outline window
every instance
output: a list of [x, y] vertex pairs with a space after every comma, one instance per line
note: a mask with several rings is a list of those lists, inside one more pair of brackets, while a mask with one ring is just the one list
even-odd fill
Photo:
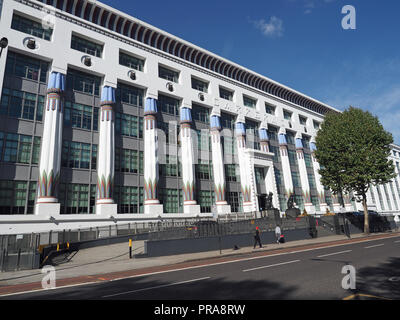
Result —
[[269, 125], [267, 130], [268, 136], [270, 141], [278, 141], [278, 129]]
[[297, 166], [297, 156], [296, 151], [292, 150], [288, 150], [288, 152], [289, 162], [291, 166]]
[[302, 144], [305, 149], [310, 149], [310, 137], [303, 136], [302, 139]]
[[396, 198], [394, 188], [392, 180], [389, 184], [391, 191], [394, 202], [394, 203], [396, 210], [399, 210], [398, 204]]
[[199, 79], [192, 77], [191, 80], [191, 84], [193, 89], [203, 92], [207, 93], [208, 91], [208, 82], [203, 81]]
[[383, 185], [386, 198], [390, 212], [392, 209], [392, 205], [389, 195], [386, 184]]
[[9, 50], [6, 63], [6, 76], [15, 76], [36, 81], [39, 81], [46, 84], [47, 75], [49, 64], [45, 62], [23, 55], [14, 53]]
[[246, 146], [249, 148], [253, 149], [260, 150], [259, 134], [258, 133], [259, 123], [248, 119], [245, 120], [246, 134]]
[[204, 190], [200, 190], [199, 195], [199, 199], [200, 211], [203, 213], [209, 213], [211, 212], [211, 208], [214, 202], [214, 198], [213, 191]]
[[286, 110], [283, 110], [283, 113], [284, 119], [289, 120], [291, 120], [292, 114], [292, 113]]
[[286, 134], [286, 139], [288, 144], [290, 144], [294, 145], [295, 143], [295, 134], [289, 131], [287, 131]]
[[88, 54], [96, 57], [100, 57], [102, 56], [103, 46], [94, 42], [80, 37], [75, 35], [72, 35], [71, 42], [71, 48]]
[[141, 107], [143, 107], [144, 95], [144, 90], [136, 87], [118, 83], [117, 88], [116, 95], [117, 101], [119, 101], [123, 103], [129, 104]]
[[319, 198], [316, 196], [311, 196], [311, 201], [313, 205], [314, 207], [315, 205], [316, 211], [320, 211], [320, 207]]
[[210, 135], [208, 130], [206, 129], [202, 129], [204, 130], [195, 130], [197, 135], [198, 146], [198, 150], [203, 150], [208, 151], [211, 144], [210, 141]]
[[235, 119], [236, 119], [235, 115], [232, 115], [227, 113], [221, 112], [221, 119], [220, 117], [221, 126], [222, 128], [226, 128], [232, 130], [234, 130], [235, 126]]
[[208, 180], [212, 179], [212, 163], [211, 161], [203, 160], [199, 159], [199, 164], [196, 164], [195, 166], [196, 178], [202, 180]]
[[99, 90], [101, 82], [101, 78], [99, 77], [74, 70], [68, 70], [67, 75], [67, 89], [89, 94], [99, 96]]
[[179, 79], [179, 72], [168, 69], [159, 65], [159, 77], [173, 82], [178, 83]]
[[136, 150], [124, 149], [116, 148], [115, 151], [115, 171], [119, 172], [132, 173], [138, 173], [139, 169], [139, 164], [138, 151]]
[[180, 202], [184, 202], [180, 200], [182, 198], [181, 194], [183, 194], [176, 189], [160, 189], [160, 194], [159, 196], [163, 204], [164, 212], [165, 213], [177, 213], [179, 212]]
[[6, 162], [30, 164], [28, 163], [37, 164], [40, 150], [40, 137], [34, 137], [32, 163], [31, 160], [32, 136], [26, 135], [21, 135], [13, 133], [6, 133], [0, 132], [0, 160]]
[[251, 98], [244, 95], [243, 96], [243, 100], [244, 106], [252, 108], [256, 108], [256, 106], [257, 100]]
[[166, 155], [165, 158], [165, 164], [161, 164], [160, 162], [159, 168], [160, 172], [160, 176], [172, 176], [176, 177], [179, 176], [178, 163], [177, 156], [170, 155]]
[[159, 95], [158, 100], [159, 106], [161, 110], [161, 112], [167, 113], [172, 115], [179, 116], [179, 114], [180, 100], [174, 99], [174, 98], [162, 95]]
[[256, 184], [265, 184], [265, 172], [263, 167], [254, 167], [255, 176]]
[[300, 115], [299, 116], [299, 120], [300, 124], [305, 126], [307, 123], [307, 118]]
[[120, 52], [119, 55], [119, 64], [139, 71], [143, 71], [143, 69], [145, 61], [144, 59], [139, 58]]
[[13, 15], [11, 27], [12, 29], [23, 32], [30, 35], [46, 40], [51, 40], [53, 29], [49, 27], [47, 28], [43, 28], [43, 26], [41, 22], [37, 22], [28, 18], [20, 16], [20, 15], [14, 13]]
[[314, 129], [318, 130], [320, 127], [320, 123], [314, 120], [313, 121], [313, 125]]
[[269, 148], [270, 152], [274, 154], [273, 160], [275, 163], [279, 163], [280, 161], [280, 152], [279, 147], [274, 146], [270, 145]]
[[304, 153], [304, 157], [305, 163], [307, 168], [313, 168], [312, 162], [311, 155], [307, 153]]
[[226, 100], [233, 101], [233, 91], [228, 90], [221, 87], [219, 87], [219, 89], [220, 97]]
[[239, 180], [236, 173], [237, 171], [237, 165], [233, 164], [225, 164], [225, 169], [226, 181], [233, 182], [237, 182], [237, 180]]
[[[88, 106], [71, 102], [66, 100], [64, 110], [64, 125], [68, 127], [78, 128], [92, 130], [98, 130], [98, 113], [99, 111], [97, 107]], [[93, 124], [91, 123], [93, 119]]]
[[97, 152], [97, 145], [92, 145], [92, 150], [90, 144], [83, 143], [70, 141], [65, 141], [64, 139], [63, 143], [62, 154], [62, 166], [65, 167], [74, 168], [89, 169], [91, 163], [91, 168], [94, 169], [96, 168]]
[[192, 106], [192, 119], [194, 120], [208, 124], [209, 124], [210, 120], [210, 112], [209, 108], [194, 104]]
[[279, 190], [280, 187], [284, 187], [284, 185], [282, 177], [281, 170], [277, 169], [279, 168], [274, 167], [275, 178], [276, 184]]
[[0, 180], [0, 214], [24, 214], [26, 203], [26, 199], [28, 183], [27, 181], [14, 181]]
[[138, 138], [142, 138], [143, 136], [143, 117], [139, 117], [131, 115], [120, 113], [116, 113], [115, 128], [116, 135], [117, 134], [121, 134], [120, 135]]
[[118, 213], [133, 214], [141, 212], [142, 207], [144, 202], [143, 193], [143, 188], [138, 187], [126, 186], [115, 186], [114, 195], [114, 199], [118, 206]]
[[240, 196], [239, 192], [227, 192], [226, 197], [227, 202], [231, 205], [231, 212], [241, 212], [240, 200]]
[[275, 111], [276, 107], [272, 105], [265, 103], [265, 109], [266, 113], [273, 115], [275, 115]]
[[[157, 128], [163, 132], [158, 131], [158, 136], [159, 144], [162, 143], [166, 142], [168, 144], [178, 144], [179, 126], [175, 123], [177, 122], [169, 121], [171, 122], [166, 122], [158, 121], [157, 124]], [[164, 135], [165, 137], [165, 142], [164, 139]]]
[[236, 145], [235, 138], [234, 138], [231, 136], [224, 135], [226, 136], [221, 136], [222, 144], [225, 156], [231, 156], [236, 154]]
[[300, 176], [298, 172], [291, 171], [292, 179], [294, 188], [295, 187], [301, 188], [299, 187], [301, 187]]
[[3, 88], [0, 104], [0, 115], [4, 115], [15, 118], [20, 118], [30, 120], [34, 120], [36, 110], [36, 120], [42, 121], [42, 116], [44, 101], [44, 96], [40, 96], [26, 92], [21, 91], [17, 90], [12, 90], [7, 88]]
[[379, 185], [377, 186], [376, 187], [376, 188], [378, 195], [382, 211], [383, 210], [385, 210], [385, 207], [382, 196]]
[[316, 185], [313, 173], [307, 173], [308, 180], [310, 189], [316, 189]]
[[59, 193], [59, 201], [61, 205], [61, 214], [84, 214], [93, 213], [93, 208], [95, 204], [96, 192], [96, 185], [76, 184], [69, 184], [60, 184]]

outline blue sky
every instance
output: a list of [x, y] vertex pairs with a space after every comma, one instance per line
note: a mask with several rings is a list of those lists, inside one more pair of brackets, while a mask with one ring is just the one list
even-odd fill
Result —
[[[400, 20], [398, 16], [400, 12], [400, 1], [394, 0], [256, 0], [211, 0], [193, 1], [185, 0], [160, 1], [156, 0], [142, 1], [101, 0], [105, 3], [159, 28], [310, 96], [342, 110], [351, 105], [367, 110], [378, 117], [385, 128], [393, 134], [395, 144], [400, 144]], [[344, 16], [341, 12], [344, 5], [352, 5], [356, 10], [356, 30], [343, 30], [341, 22]]]

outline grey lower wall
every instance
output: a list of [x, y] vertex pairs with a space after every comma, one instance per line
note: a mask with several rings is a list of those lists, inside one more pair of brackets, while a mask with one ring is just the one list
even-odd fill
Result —
[[[240, 248], [254, 245], [254, 234], [238, 234], [234, 235], [227, 235], [219, 237], [209, 237], [199, 238], [183, 239], [165, 240], [145, 241], [144, 246], [144, 250], [145, 256], [151, 257], [156, 256], [162, 256], [178, 254], [201, 252], [223, 249], [232, 249], [235, 245]], [[283, 231], [286, 242], [307, 239], [311, 239], [307, 228], [304, 229], [288, 230]], [[275, 243], [276, 240], [274, 232], [263, 232], [261, 235], [261, 241], [263, 246]]]

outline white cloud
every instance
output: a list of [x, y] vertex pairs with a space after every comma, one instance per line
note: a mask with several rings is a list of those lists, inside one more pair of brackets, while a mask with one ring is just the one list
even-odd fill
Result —
[[275, 16], [271, 16], [268, 22], [266, 20], [262, 19], [255, 21], [253, 21], [253, 23], [257, 29], [261, 30], [261, 31], [265, 36], [270, 37], [279, 37], [283, 36], [283, 32], [284, 30], [283, 25], [283, 21]]

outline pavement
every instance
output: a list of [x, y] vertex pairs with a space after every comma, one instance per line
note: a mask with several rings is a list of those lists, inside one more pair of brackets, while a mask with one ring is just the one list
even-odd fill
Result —
[[[230, 249], [187, 254], [146, 258], [147, 257], [129, 259], [128, 243], [117, 244], [81, 250], [73, 253], [55, 267], [57, 288], [87, 284], [108, 282], [131, 277], [168, 272], [168, 270], [177, 270], [222, 263], [248, 257], [258, 257], [295, 252], [305, 251], [320, 248], [330, 247], [388, 238], [400, 236], [400, 232], [388, 232], [390, 233], [373, 234], [366, 236], [362, 234], [353, 234], [351, 240], [342, 235], [335, 235], [318, 238], [287, 242], [283, 244], [264, 244], [263, 248], [244, 247], [237, 250]], [[40, 270], [26, 270], [0, 273], [0, 296], [21, 292], [42, 290], [41, 282], [45, 274]], [[133, 242], [134, 255], [143, 252], [144, 241]]]

